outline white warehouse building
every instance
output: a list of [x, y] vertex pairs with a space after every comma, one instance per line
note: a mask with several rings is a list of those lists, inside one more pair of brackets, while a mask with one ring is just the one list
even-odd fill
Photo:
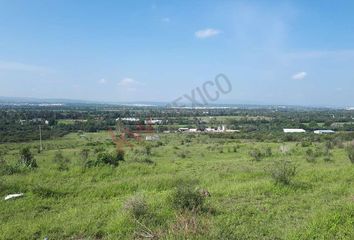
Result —
[[289, 129], [287, 128], [282, 130], [284, 131], [282, 132], [287, 133], [303, 133], [307, 132], [303, 129]]
[[315, 130], [314, 133], [317, 134], [332, 134], [336, 132], [332, 130], [331, 130]]

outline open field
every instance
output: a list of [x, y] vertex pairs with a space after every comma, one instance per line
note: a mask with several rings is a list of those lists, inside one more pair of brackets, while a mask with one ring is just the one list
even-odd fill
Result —
[[[325, 142], [306, 145], [295, 142], [284, 143], [260, 142], [211, 137], [203, 134], [197, 135], [177, 134], [161, 135], [161, 140], [157, 142], [133, 142], [134, 149], [126, 148], [125, 162], [120, 162], [117, 167], [107, 166], [85, 167], [82, 153], [82, 149], [89, 149], [88, 159], [95, 159], [100, 151], [114, 151], [115, 147], [106, 131], [97, 133], [73, 133], [59, 139], [44, 141], [44, 152], [36, 153], [38, 142], [32, 142], [20, 144], [1, 144], [0, 148], [8, 164], [13, 165], [19, 160], [19, 149], [26, 145], [31, 146], [39, 167], [33, 170], [19, 170], [11, 174], [2, 172], [0, 184], [0, 193], [2, 197], [11, 193], [24, 192], [24, 197], [8, 201], [0, 200], [0, 239], [80, 239], [145, 239], [145, 237], [164, 239], [354, 239], [354, 167], [348, 159], [345, 149], [339, 145], [330, 148], [330, 159], [320, 154], [309, 162], [307, 154], [309, 148], [319, 151], [325, 147]], [[186, 185], [196, 189], [204, 189], [209, 193], [200, 211], [176, 208], [173, 204], [173, 196], [177, 187]], [[291, 160], [296, 167], [296, 174], [289, 184], [276, 183], [270, 175], [276, 161], [284, 159]], [[146, 202], [144, 213], [138, 216], [132, 214], [126, 206], [133, 196]], [[57, 163], [52, 161], [59, 150], [67, 161], [65, 170], [59, 169]], [[269, 153], [255, 160], [250, 153], [256, 149]], [[151, 150], [147, 158], [139, 156], [139, 151], [149, 145]]]

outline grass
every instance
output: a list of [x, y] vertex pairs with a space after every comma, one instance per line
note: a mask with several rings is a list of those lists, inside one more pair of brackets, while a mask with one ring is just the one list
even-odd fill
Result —
[[[2, 198], [9, 193], [23, 192], [25, 197], [9, 201], [0, 200], [0, 239], [76, 239], [140, 239], [147, 235], [163, 239], [354, 239], [354, 186], [352, 182], [354, 174], [354, 167], [348, 159], [345, 149], [336, 148], [332, 150], [333, 160], [329, 162], [319, 159], [314, 164], [306, 161], [306, 148], [296, 143], [287, 143], [288, 153], [281, 153], [280, 148], [283, 144], [279, 143], [244, 141], [236, 143], [225, 139], [212, 139], [205, 135], [188, 138], [182, 134], [161, 135], [162, 146], [152, 148], [150, 157], [154, 164], [136, 161], [129, 158], [133, 149], [127, 149], [127, 159], [116, 167], [106, 166], [83, 168], [80, 152], [85, 148], [90, 148], [90, 158], [95, 158], [94, 149], [100, 147], [112, 152], [115, 146], [110, 143], [109, 133], [101, 132], [97, 133], [71, 134], [56, 140], [44, 141], [45, 151], [38, 154], [35, 150], [37, 142], [21, 144], [2, 144], [0, 148], [8, 151], [4, 157], [12, 165], [19, 159], [18, 150], [25, 145], [31, 147], [38, 164], [38, 169], [19, 172], [12, 175], [2, 175], [0, 183], [0, 194]], [[205, 198], [203, 210], [198, 212], [176, 209], [171, 199], [177, 188], [181, 185], [181, 181], [198, 189], [206, 189], [212, 196]], [[289, 159], [296, 165], [297, 173], [289, 185], [276, 184], [267, 170], [275, 162], [283, 159]], [[128, 201], [138, 195], [143, 196], [149, 212], [137, 220], [123, 208]], [[70, 159], [67, 171], [60, 171], [52, 159], [60, 148], [64, 157]], [[249, 151], [255, 148], [264, 150], [271, 147], [273, 156], [263, 158], [259, 161], [252, 161]], [[182, 157], [178, 152], [182, 150], [188, 152], [188, 157]], [[237, 145], [237, 152], [227, 151]], [[140, 148], [144, 143], [138, 143], [135, 148]]]

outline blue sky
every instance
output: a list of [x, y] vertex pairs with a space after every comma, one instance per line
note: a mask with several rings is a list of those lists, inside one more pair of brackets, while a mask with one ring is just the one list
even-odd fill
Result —
[[275, 104], [354, 106], [354, 1], [315, 0], [311, 1], [196, 1], [154, 1], [150, 0], [122, 1], [98, 1], [44, 0], [36, 1], [0, 0], [0, 96], [80, 99], [106, 101], [171, 101], [210, 80], [220, 73], [226, 74], [232, 83], [233, 91], [220, 97], [219, 102]]

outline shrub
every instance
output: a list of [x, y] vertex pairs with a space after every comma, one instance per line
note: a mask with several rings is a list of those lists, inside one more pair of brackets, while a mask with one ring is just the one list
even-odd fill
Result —
[[218, 149], [219, 153], [224, 153], [224, 151], [223, 146], [219, 146]]
[[93, 167], [103, 165], [110, 165], [115, 167], [118, 166], [118, 165], [120, 161], [124, 161], [124, 152], [123, 150], [119, 150], [114, 153], [113, 154], [105, 152], [99, 153], [96, 160], [94, 161], [88, 161], [85, 163], [85, 167]]
[[330, 149], [332, 149], [332, 147], [326, 144], [325, 143], [325, 147], [323, 153], [324, 157], [324, 161], [328, 162], [332, 161], [332, 155], [333, 155]]
[[144, 150], [146, 154], [147, 155], [149, 156], [153, 153], [151, 152], [152, 146], [150, 145], [146, 145], [144, 148]]
[[183, 158], [186, 158], [190, 157], [190, 151], [189, 151], [185, 149], [181, 149], [180, 151], [176, 152], [177, 157], [185, 159]]
[[325, 145], [325, 149], [328, 150], [326, 149], [330, 150], [333, 149], [335, 144], [333, 143], [335, 142], [333, 142], [329, 140], [330, 141], [326, 141], [324, 145]]
[[266, 157], [271, 157], [272, 155], [272, 148], [271, 147], [267, 147], [265, 150], [264, 155]]
[[316, 161], [316, 155], [314, 151], [312, 150], [314, 149], [308, 149], [306, 152], [306, 158], [307, 162], [311, 163], [315, 163]]
[[118, 163], [120, 161], [124, 161], [125, 153], [123, 150], [117, 150], [115, 154], [115, 159], [117, 162]]
[[348, 157], [352, 164], [354, 164], [354, 146], [350, 146], [352, 147], [348, 147], [347, 150]]
[[260, 161], [261, 160], [263, 156], [262, 152], [258, 149], [254, 149], [250, 151], [249, 154], [249, 155], [252, 159], [252, 160], [256, 161]]
[[312, 142], [308, 141], [302, 141], [301, 144], [302, 147], [310, 147], [312, 144]]
[[136, 162], [150, 163], [154, 163], [153, 162], [150, 157], [151, 153], [144, 148], [145, 149], [134, 149], [132, 156], [132, 160]]
[[13, 165], [8, 164], [6, 161], [0, 161], [0, 175], [10, 175], [18, 173], [20, 173], [24, 170], [19, 164]]
[[140, 219], [148, 214], [148, 205], [145, 200], [145, 198], [141, 195], [136, 195], [126, 200], [126, 201], [124, 204], [124, 209], [132, 216], [136, 219]]
[[281, 145], [279, 149], [282, 154], [288, 154], [290, 151], [290, 149], [288, 145]]
[[204, 204], [204, 197], [200, 194], [198, 190], [189, 185], [179, 185], [173, 193], [171, 199], [172, 197], [172, 202], [173, 206], [177, 209], [196, 211], [200, 211], [202, 208]]
[[296, 175], [296, 167], [291, 161], [287, 160], [280, 160], [282, 161], [277, 161], [273, 163], [269, 170], [270, 173], [272, 178], [274, 179], [276, 183], [287, 185], [291, 183], [292, 178]]
[[85, 148], [81, 150], [80, 155], [83, 161], [87, 161], [89, 157], [90, 151], [90, 149]]
[[58, 170], [63, 171], [65, 171], [69, 169], [68, 164], [71, 161], [67, 158], [65, 158], [61, 151], [57, 151], [54, 156], [53, 158], [53, 162], [58, 165], [57, 166]]
[[29, 148], [30, 147], [26, 147], [20, 150], [20, 163], [24, 165], [29, 168], [34, 169], [32, 168], [37, 168], [38, 166], [35, 159], [34, 158]]

